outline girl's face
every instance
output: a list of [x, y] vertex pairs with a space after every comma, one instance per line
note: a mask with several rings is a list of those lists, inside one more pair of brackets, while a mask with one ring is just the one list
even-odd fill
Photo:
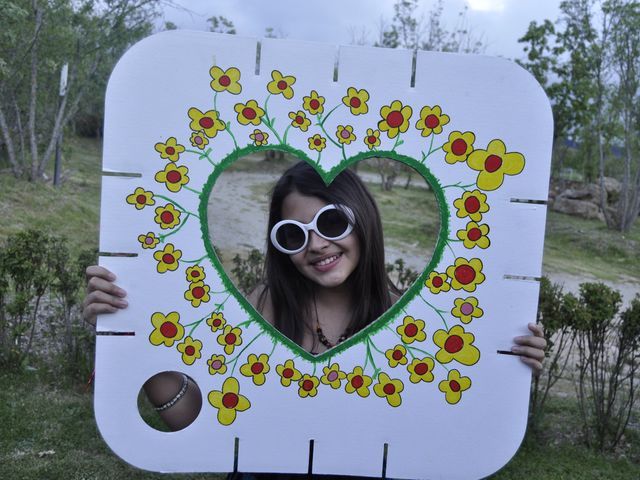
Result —
[[[342, 240], [334, 241], [326, 240], [313, 231], [308, 231], [309, 237], [307, 247], [302, 251], [289, 257], [300, 273], [320, 286], [327, 288], [334, 288], [343, 285], [347, 279], [356, 268], [360, 257], [360, 251], [358, 239], [354, 231]], [[294, 191], [286, 196], [282, 205], [282, 218], [295, 220], [306, 224], [312, 221], [317, 212], [328, 203], [317, 197], [304, 195]]]

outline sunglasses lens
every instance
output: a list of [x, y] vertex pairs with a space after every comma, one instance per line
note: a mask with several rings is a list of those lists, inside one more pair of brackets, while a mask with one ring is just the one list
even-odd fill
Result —
[[293, 251], [302, 247], [305, 242], [305, 232], [298, 226], [294, 224], [284, 224], [279, 227], [276, 233], [276, 238], [278, 243], [287, 250]]
[[319, 232], [324, 236], [328, 238], [336, 238], [345, 233], [349, 226], [349, 222], [345, 213], [338, 209], [334, 208], [323, 212], [317, 219], [317, 227]]

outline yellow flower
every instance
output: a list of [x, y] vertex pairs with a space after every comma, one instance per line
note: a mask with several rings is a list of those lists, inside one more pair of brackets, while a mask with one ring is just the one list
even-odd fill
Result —
[[176, 341], [181, 340], [184, 334], [184, 327], [179, 323], [180, 319], [180, 316], [178, 312], [171, 312], [165, 316], [165, 315], [159, 312], [151, 314], [151, 322], [154, 328], [148, 339], [152, 345], [159, 346], [161, 343], [170, 348]]
[[301, 372], [295, 368], [294, 361], [290, 359], [287, 359], [284, 364], [278, 365], [276, 366], [276, 370], [277, 374], [281, 377], [280, 380], [282, 386], [286, 387], [290, 386], [292, 382], [296, 382], [302, 378]]
[[250, 354], [247, 359], [247, 363], [241, 366], [240, 370], [241, 374], [247, 377], [251, 377], [255, 385], [262, 385], [265, 383], [266, 379], [265, 375], [269, 372], [270, 368], [268, 362], [269, 358], [267, 354], [260, 354], [258, 357], [254, 354]]
[[455, 290], [463, 289], [468, 292], [472, 292], [476, 290], [477, 285], [481, 284], [486, 279], [482, 271], [483, 265], [481, 260], [477, 258], [469, 260], [460, 257], [456, 259], [454, 265], [447, 267], [447, 274], [451, 279], [451, 287]]
[[364, 138], [364, 142], [370, 150], [380, 145], [381, 141], [380, 140], [380, 131], [376, 129], [376, 130], [369, 128], [365, 137]]
[[164, 170], [156, 173], [155, 180], [159, 183], [165, 183], [167, 189], [172, 192], [175, 193], [181, 190], [182, 186], [189, 182], [188, 169], [186, 166], [177, 166], [172, 163], [166, 165]]
[[343, 104], [350, 108], [351, 114], [356, 115], [366, 114], [368, 111], [368, 107], [367, 102], [369, 99], [369, 93], [364, 89], [357, 90], [357, 89], [353, 87], [349, 87], [347, 91], [347, 95], [344, 97], [342, 99]]
[[269, 134], [266, 132], [262, 131], [259, 129], [254, 129], [253, 133], [249, 135], [250, 139], [253, 140], [255, 146], [260, 146], [264, 145], [268, 143]]
[[195, 107], [191, 107], [188, 111], [188, 115], [191, 120], [189, 128], [194, 131], [203, 131], [207, 137], [214, 138], [218, 132], [224, 130], [226, 125], [223, 121], [219, 120], [217, 111], [210, 110], [204, 113]]
[[401, 403], [401, 398], [400, 394], [403, 390], [404, 387], [402, 381], [397, 379], [391, 379], [386, 373], [382, 372], [378, 374], [378, 383], [374, 387], [374, 391], [376, 395], [387, 400], [388, 404], [393, 407], [398, 407]]
[[206, 277], [204, 270], [204, 268], [198, 265], [194, 265], [186, 269], [186, 277], [187, 281], [192, 282], [196, 282], [204, 280]]
[[315, 397], [317, 394], [317, 388], [320, 382], [318, 378], [314, 376], [308, 374], [304, 374], [302, 378], [298, 382], [299, 388], [298, 393], [301, 398], [311, 397]]
[[401, 336], [402, 340], [406, 345], [416, 341], [420, 342], [426, 340], [426, 333], [424, 332], [425, 322], [419, 319], [415, 319], [411, 316], [405, 316], [403, 320], [403, 324], [396, 328], [397, 333]]
[[277, 70], [273, 70], [271, 74], [273, 80], [267, 84], [267, 90], [272, 94], [281, 94], [287, 99], [291, 99], [294, 94], [292, 87], [296, 80], [294, 76], [284, 76]]
[[199, 340], [193, 340], [191, 336], [187, 336], [182, 343], [177, 345], [177, 349], [182, 355], [182, 361], [187, 365], [192, 365], [195, 361], [197, 359], [201, 358], [201, 354], [202, 342]]
[[460, 218], [468, 217], [475, 222], [479, 222], [482, 218], [482, 213], [486, 213], [490, 208], [486, 202], [487, 196], [478, 190], [476, 190], [469, 192], [464, 192], [461, 198], [456, 199], [453, 204], [457, 209], [456, 215]]
[[191, 303], [192, 306], [197, 308], [202, 303], [207, 303], [210, 299], [209, 292], [211, 288], [202, 281], [190, 283], [188, 290], [184, 294], [184, 298]]
[[308, 139], [309, 148], [316, 151], [321, 152], [326, 146], [326, 139], [319, 134], [314, 134], [313, 136], [308, 138]]
[[179, 250], [174, 250], [174, 244], [169, 243], [164, 247], [163, 251], [157, 251], [153, 253], [154, 259], [158, 261], [157, 269], [158, 273], [164, 273], [168, 271], [175, 271], [179, 266], [179, 261], [183, 253]]
[[207, 362], [209, 369], [209, 374], [213, 375], [218, 374], [222, 375], [226, 373], [227, 369], [226, 363], [226, 358], [222, 355], [217, 355], [213, 354]]
[[465, 229], [456, 231], [458, 239], [462, 240], [464, 247], [470, 249], [476, 246], [480, 248], [485, 249], [490, 246], [490, 239], [486, 236], [489, 232], [489, 226], [485, 224], [479, 225], [475, 222], [472, 221], [467, 223]]
[[242, 88], [239, 82], [241, 75], [240, 71], [235, 67], [229, 67], [226, 71], [217, 66], [213, 66], [210, 70], [210, 75], [212, 78], [210, 85], [213, 90], [219, 92], [227, 91], [232, 94], [236, 95], [241, 92]]
[[159, 239], [155, 235], [153, 232], [148, 232], [146, 235], [142, 234], [138, 236], [138, 240], [140, 243], [143, 249], [153, 249], [159, 243]]
[[154, 205], [155, 201], [153, 196], [153, 192], [149, 191], [145, 191], [142, 187], [137, 187], [134, 192], [126, 197], [126, 201], [128, 204], [135, 205], [136, 209], [140, 210], [149, 205]]
[[470, 168], [480, 172], [476, 182], [479, 188], [486, 191], [495, 190], [501, 186], [504, 180], [504, 175], [517, 175], [521, 173], [525, 165], [525, 161], [524, 157], [521, 153], [515, 152], [507, 153], [505, 144], [500, 139], [494, 139], [488, 145], [487, 150], [476, 150], [470, 154], [467, 163]]
[[214, 312], [206, 321], [207, 325], [209, 325], [212, 331], [215, 332], [222, 328], [226, 325], [226, 320], [222, 312]]
[[185, 152], [185, 147], [177, 143], [176, 138], [174, 137], [169, 137], [166, 141], [166, 143], [156, 143], [154, 149], [159, 152], [162, 159], [168, 159], [173, 162], [176, 162], [179, 158], [180, 153]]
[[237, 120], [240, 124], [245, 125], [251, 124], [257, 127], [261, 122], [262, 117], [264, 116], [265, 112], [262, 108], [260, 108], [255, 100], [249, 100], [246, 104], [238, 103], [234, 106], [234, 109], [237, 114]]
[[454, 164], [457, 162], [465, 161], [469, 155], [473, 150], [473, 144], [475, 140], [475, 135], [471, 132], [464, 132], [454, 131], [449, 134], [448, 142], [443, 145], [443, 151], [446, 152], [445, 161], [450, 164]]
[[372, 378], [364, 374], [362, 367], [357, 366], [353, 369], [352, 373], [347, 374], [347, 382], [345, 386], [345, 391], [349, 394], [356, 392], [359, 396], [363, 397], [368, 397], [370, 393], [369, 387], [373, 382]]
[[353, 142], [356, 138], [355, 134], [353, 134], [353, 127], [349, 125], [344, 126], [339, 124], [336, 131], [336, 136], [340, 144], [349, 144]]
[[323, 367], [323, 376], [321, 377], [321, 381], [323, 384], [331, 386], [334, 389], [338, 389], [341, 385], [341, 381], [346, 378], [346, 373], [340, 370], [339, 364], [335, 363], [332, 366]]
[[421, 109], [420, 118], [416, 123], [416, 127], [418, 130], [422, 130], [421, 135], [424, 137], [428, 137], [431, 133], [438, 134], [442, 132], [442, 127], [449, 122], [449, 116], [442, 113], [440, 106], [437, 105], [433, 107], [425, 106]]
[[433, 341], [440, 349], [436, 354], [436, 360], [443, 364], [455, 360], [465, 365], [469, 366], [477, 363], [480, 357], [480, 352], [473, 344], [475, 338], [473, 334], [465, 332], [464, 328], [459, 325], [454, 325], [449, 331], [441, 330], [437, 330], [433, 336]]
[[157, 207], [155, 210], [156, 215], [154, 221], [163, 229], [170, 229], [174, 227], [178, 224], [180, 220], [181, 212], [175, 209], [173, 204], [169, 203], [162, 207]]
[[410, 378], [409, 378], [412, 383], [418, 383], [421, 381], [427, 382], [431, 382], [434, 380], [434, 376], [432, 372], [434, 367], [434, 360], [428, 357], [421, 358], [423, 359], [414, 358], [412, 362], [408, 365], [407, 369], [410, 374]]
[[292, 126], [300, 129], [301, 131], [306, 132], [311, 123], [310, 119], [308, 119], [304, 111], [299, 111], [296, 112], [298, 113], [292, 112], [289, 113], [289, 118], [292, 120], [291, 125]]
[[212, 390], [208, 395], [208, 400], [211, 405], [218, 410], [217, 418], [220, 424], [225, 425], [231, 425], [235, 420], [238, 412], [246, 411], [251, 405], [249, 400], [244, 396], [239, 394], [239, 383], [237, 379], [233, 377], [229, 377], [223, 382], [222, 391]]
[[395, 138], [400, 133], [406, 132], [409, 126], [409, 121], [412, 114], [412, 108], [409, 106], [403, 106], [401, 101], [395, 100], [388, 106], [383, 106], [380, 111], [382, 119], [378, 124], [379, 131], [387, 132], [388, 138]]
[[197, 131], [199, 132], [194, 132], [191, 134], [190, 141], [192, 145], [193, 146], [203, 150], [209, 142], [208, 138], [206, 136], [202, 131]]
[[429, 289], [431, 293], [436, 294], [442, 292], [446, 292], [450, 290], [450, 285], [448, 281], [449, 279], [446, 274], [442, 273], [435, 272], [431, 272], [428, 277], [425, 281], [425, 286]]
[[325, 98], [319, 95], [315, 90], [312, 90], [309, 96], [303, 96], [303, 108], [313, 115], [319, 114], [323, 113], [324, 109], [323, 104], [324, 106]]
[[224, 347], [224, 352], [228, 355], [232, 354], [236, 346], [242, 345], [242, 338], [241, 336], [242, 332], [241, 328], [237, 327], [233, 327], [230, 325], [226, 325], [223, 331], [217, 338], [217, 343]]
[[455, 404], [459, 402], [462, 396], [462, 392], [468, 390], [471, 386], [471, 381], [469, 377], [461, 377], [458, 370], [452, 369], [448, 374], [448, 379], [444, 380], [439, 383], [439, 390], [444, 393], [447, 403], [451, 404]]
[[398, 364], [404, 365], [407, 363], [406, 352], [407, 354], [406, 348], [402, 345], [398, 344], [394, 348], [386, 350], [385, 355], [391, 368], [395, 368]]
[[466, 298], [456, 298], [454, 301], [454, 307], [451, 311], [452, 315], [460, 319], [463, 323], [467, 324], [471, 322], [473, 318], [480, 318], [485, 312], [478, 306], [478, 300], [474, 297], [468, 297]]

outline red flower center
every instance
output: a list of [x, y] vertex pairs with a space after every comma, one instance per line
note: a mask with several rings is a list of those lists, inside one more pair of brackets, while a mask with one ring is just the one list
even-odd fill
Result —
[[404, 332], [405, 335], [410, 338], [416, 336], [418, 332], [418, 328], [414, 323], [410, 323], [405, 327]]
[[201, 299], [205, 294], [205, 290], [203, 287], [199, 286], [192, 289], [192, 293], [193, 297], [197, 299]]
[[348, 139], [350, 136], [351, 135], [349, 131], [345, 129], [344, 129], [340, 132], [340, 136], [344, 139]]
[[304, 118], [302, 116], [298, 115], [297, 115], [295, 119], [295, 123], [299, 124], [300, 125], [304, 123]]
[[395, 386], [391, 383], [388, 383], [383, 386], [383, 390], [386, 395], [391, 395], [395, 393], [397, 391], [396, 390]]
[[198, 278], [200, 276], [200, 272], [196, 270], [195, 270], [191, 272], [191, 276], [194, 278]]
[[403, 358], [403, 354], [402, 351], [398, 350], [394, 350], [392, 354], [392, 358], [397, 361], [399, 361]]
[[473, 311], [474, 308], [473, 305], [467, 302], [466, 302], [461, 305], [460, 310], [463, 315], [470, 315]]
[[355, 97], [351, 97], [349, 101], [349, 105], [353, 108], [358, 108], [360, 107], [362, 102], [361, 101], [359, 98], [354, 96]]
[[480, 202], [478, 198], [473, 196], [469, 196], [464, 202], [464, 207], [467, 212], [471, 214], [478, 212], [480, 208]]
[[429, 114], [425, 119], [425, 126], [428, 128], [432, 129], [436, 128], [439, 124], [439, 118], [435, 115], [433, 114]]
[[217, 318], [215, 318], [214, 320], [213, 318], [212, 324], [213, 326], [218, 327], [220, 326], [222, 322], [221, 319]]
[[314, 140], [314, 145], [317, 146], [321, 146], [322, 144], [322, 143], [321, 139], [317, 138], [315, 139]]
[[226, 344], [230, 345], [234, 345], [236, 341], [237, 336], [233, 333], [228, 333], [224, 338]]
[[364, 380], [362, 376], [358, 375], [355, 375], [351, 380], [351, 385], [356, 389], [357, 389], [361, 388], [364, 384]]
[[231, 81], [230, 77], [226, 75], [222, 75], [218, 80], [220, 85], [224, 87], [226, 87], [230, 85]]
[[239, 397], [235, 393], [229, 392], [224, 394], [222, 399], [222, 403], [225, 408], [232, 409], [236, 407], [238, 405], [239, 401]]
[[169, 146], [165, 148], [165, 153], [169, 155], [174, 155], [175, 153], [175, 148], [170, 146]]
[[277, 88], [281, 90], [285, 90], [288, 86], [287, 82], [283, 80], [281, 80], [277, 82]]
[[402, 124], [404, 122], [404, 118], [401, 112], [399, 111], [393, 111], [388, 114], [386, 121], [391, 128], [399, 128]]
[[173, 323], [168, 321], [163, 323], [162, 324], [159, 330], [162, 335], [167, 338], [172, 338], [176, 336], [178, 332], [177, 326]]
[[465, 155], [468, 147], [467, 142], [461, 138], [459, 138], [452, 142], [451, 147], [451, 151], [454, 155], [459, 156]]
[[315, 110], [319, 109], [320, 108], [320, 104], [319, 100], [315, 99], [311, 99], [309, 103], [309, 105], [310, 109]]
[[169, 183], [179, 183], [182, 178], [182, 176], [180, 172], [175, 170], [172, 170], [166, 174], [166, 178]]
[[196, 351], [194, 346], [188, 345], [190, 346], [186, 346], [184, 352], [187, 356], [192, 356], [194, 355]]
[[252, 364], [250, 368], [251, 372], [255, 375], [262, 373], [264, 369], [264, 365], [260, 362], [255, 362], [257, 363]]
[[367, 137], [367, 142], [370, 144], [375, 144], [377, 140], [378, 139], [374, 136], [372, 135]]
[[249, 120], [252, 120], [256, 118], [257, 114], [255, 110], [251, 108], [247, 107], [245, 107], [242, 111], [242, 115]]
[[426, 374], [429, 370], [429, 368], [427, 364], [423, 362], [422, 362], [420, 363], [419, 363], [415, 366], [414, 371], [417, 375], [422, 375]]
[[165, 224], [169, 224], [173, 222], [174, 220], [174, 216], [171, 212], [167, 211], [165, 211], [161, 213], [160, 218], [161, 222]]
[[457, 281], [463, 285], [467, 285], [471, 283], [476, 277], [476, 272], [471, 266], [467, 265], [461, 265], [455, 268], [454, 275]]
[[461, 390], [461, 386], [460, 385], [457, 381], [453, 380], [452, 379], [449, 383], [450, 389], [454, 392], [458, 392]]
[[441, 288], [444, 283], [443, 279], [441, 277], [437, 276], [435, 277], [434, 277], [432, 281], [432, 285], [437, 288]]
[[294, 374], [294, 370], [290, 368], [285, 368], [282, 373], [282, 376], [287, 379], [288, 379], [292, 378]]
[[167, 253], [162, 256], [162, 262], [168, 264], [173, 264], [175, 261], [175, 257], [171, 254]]
[[136, 197], [136, 203], [141, 204], [146, 204], [146, 196], [142, 194], [141, 194]]
[[478, 228], [473, 228], [469, 230], [467, 234], [467, 238], [472, 241], [476, 241], [481, 238], [482, 234], [481, 230]]
[[312, 380], [308, 379], [302, 382], [302, 388], [303, 390], [308, 392], [312, 390], [314, 388], [314, 384]]
[[213, 127], [214, 123], [213, 119], [209, 117], [202, 117], [198, 122], [201, 127], [205, 129], [209, 129]]
[[457, 335], [453, 335], [446, 339], [444, 346], [445, 350], [449, 353], [456, 353], [462, 350], [464, 343], [461, 337]]
[[501, 157], [497, 155], [492, 154], [487, 157], [484, 164], [485, 169], [487, 172], [492, 173], [496, 171], [501, 167], [503, 162]]

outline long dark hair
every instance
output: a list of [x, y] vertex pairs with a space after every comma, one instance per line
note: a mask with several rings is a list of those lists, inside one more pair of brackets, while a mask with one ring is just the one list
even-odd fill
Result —
[[[282, 219], [282, 205], [286, 196], [293, 192], [320, 198], [330, 204], [342, 204], [351, 208], [355, 216], [354, 232], [357, 236], [360, 248], [360, 261], [348, 279], [354, 292], [358, 292], [357, 299], [354, 299], [348, 331], [354, 334], [382, 315], [392, 304], [390, 292], [399, 292], [388, 277], [385, 266], [383, 234], [379, 211], [374, 199], [358, 176], [349, 169], [344, 170], [327, 186], [314, 168], [302, 161], [287, 169], [272, 190], [267, 233]], [[265, 295], [271, 295], [274, 317], [274, 325], [279, 331], [298, 344], [302, 342], [305, 329], [310, 328], [309, 321], [312, 317], [311, 310], [313, 304], [315, 284], [300, 273], [287, 255], [278, 251], [268, 240], [265, 263], [265, 285], [258, 303], [259, 310], [264, 305]]]

